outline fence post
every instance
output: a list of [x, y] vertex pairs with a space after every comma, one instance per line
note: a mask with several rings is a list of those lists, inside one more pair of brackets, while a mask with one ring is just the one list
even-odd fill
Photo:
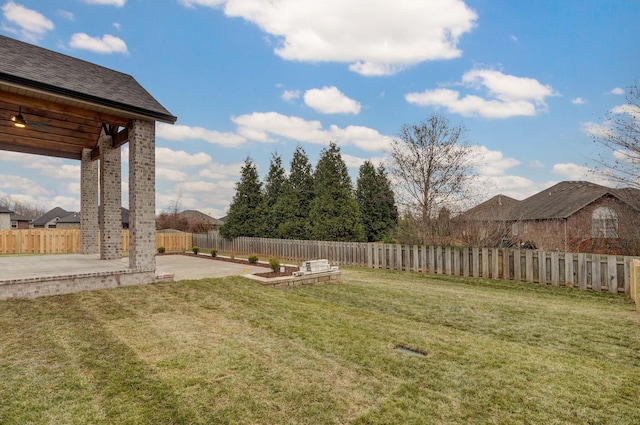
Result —
[[540, 284], [545, 285], [547, 284], [547, 279], [546, 252], [541, 250], [537, 250], [538, 256], [538, 268], [539, 272], [538, 275], [538, 279]]
[[479, 277], [480, 275], [480, 251], [478, 247], [473, 247], [472, 250], [472, 257], [473, 255], [472, 261], [473, 269], [472, 273], [473, 277]]
[[602, 289], [602, 284], [601, 275], [602, 277], [601, 262], [600, 255], [596, 254], [592, 254], [592, 262], [591, 266], [592, 270], [592, 290], [601, 291]]
[[462, 276], [467, 277], [469, 277], [470, 270], [469, 265], [470, 264], [469, 259], [469, 248], [465, 246], [462, 251], [463, 258], [462, 259]]
[[528, 249], [525, 252], [525, 275], [526, 281], [532, 283], [534, 282], [533, 251]]
[[559, 252], [557, 251], [552, 251], [551, 254], [551, 282], [552, 286], [559, 286], [559, 263], [560, 265], [559, 258]]
[[617, 293], [618, 291], [617, 263], [617, 259], [615, 255], [609, 255], [607, 259], [607, 268], [608, 274], [607, 272], [609, 291], [612, 293]]
[[574, 263], [573, 254], [567, 252], [564, 254], [565, 262], [565, 283], [564, 281], [565, 286], [572, 287], [575, 285], [574, 270]]

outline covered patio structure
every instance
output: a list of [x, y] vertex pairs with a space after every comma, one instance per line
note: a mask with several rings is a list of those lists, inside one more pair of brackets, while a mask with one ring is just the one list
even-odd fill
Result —
[[[0, 150], [78, 160], [81, 164], [81, 253], [94, 256], [98, 253], [101, 260], [122, 259], [121, 236], [121, 147], [129, 142], [129, 171], [130, 248], [127, 272], [109, 281], [121, 285], [149, 283], [155, 280], [155, 121], [174, 124], [176, 118], [156, 100], [131, 76], [91, 63], [0, 35]], [[37, 296], [29, 292], [28, 284], [17, 291], [14, 278], [12, 285], [3, 283], [0, 269], [0, 298]], [[94, 282], [83, 282], [81, 289], [115, 286], [97, 278]], [[73, 285], [66, 285], [64, 290], [49, 293], [73, 292]]]

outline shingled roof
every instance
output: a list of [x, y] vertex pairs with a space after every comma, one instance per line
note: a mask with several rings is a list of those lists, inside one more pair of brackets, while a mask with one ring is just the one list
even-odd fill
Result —
[[44, 226], [52, 220], [56, 218], [61, 218], [71, 213], [59, 207], [56, 207], [41, 216], [33, 220], [32, 223], [35, 226]]
[[564, 181], [523, 200], [511, 211], [511, 220], [530, 220], [563, 219], [567, 218], [586, 206], [603, 197], [610, 196], [628, 204], [633, 208], [640, 210], [640, 190], [627, 188], [621, 189], [610, 188], [585, 181]]
[[177, 119], [143, 88], [132, 76], [75, 58], [0, 35], [0, 84], [6, 83], [44, 92], [146, 117], [154, 120], [173, 124]]
[[499, 194], [464, 212], [460, 217], [465, 220], [478, 220], [485, 221], [508, 220], [510, 219], [513, 209], [518, 205], [520, 201], [505, 195]]

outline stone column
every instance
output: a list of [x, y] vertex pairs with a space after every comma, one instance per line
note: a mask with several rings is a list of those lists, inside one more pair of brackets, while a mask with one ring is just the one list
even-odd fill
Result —
[[120, 148], [112, 148], [112, 137], [103, 134], [100, 139], [100, 237], [101, 259], [108, 260], [121, 258], [122, 254], [122, 247], [121, 242], [122, 234], [121, 211], [121, 152]]
[[83, 149], [81, 163], [81, 230], [81, 254], [94, 254], [99, 252], [98, 236], [99, 232], [98, 217], [98, 186], [99, 178], [98, 161], [91, 161], [91, 149]]
[[156, 265], [155, 258], [156, 243], [155, 230], [155, 121], [133, 120], [133, 127], [129, 131], [129, 201], [130, 219], [129, 230], [130, 234], [129, 265], [130, 269], [150, 269], [155, 270]]

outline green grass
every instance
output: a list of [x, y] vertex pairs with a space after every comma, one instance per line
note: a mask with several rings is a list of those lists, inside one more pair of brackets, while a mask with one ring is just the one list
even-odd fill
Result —
[[[625, 296], [498, 281], [448, 278], [360, 269], [345, 269], [344, 284], [274, 290], [241, 278], [214, 279], [160, 284], [21, 301], [0, 302], [0, 424], [473, 424], [640, 424], [640, 315]], [[407, 355], [395, 349], [398, 344], [427, 353], [424, 357]]]

